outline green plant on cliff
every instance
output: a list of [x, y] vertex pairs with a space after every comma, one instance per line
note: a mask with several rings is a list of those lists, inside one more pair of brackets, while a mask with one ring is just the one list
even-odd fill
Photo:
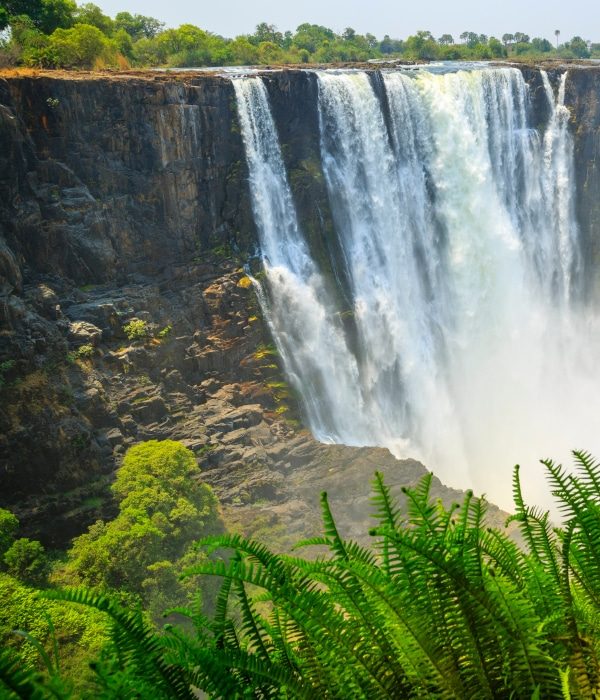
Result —
[[133, 341], [141, 341], [146, 339], [149, 335], [149, 329], [146, 321], [139, 319], [133, 319], [127, 323], [122, 327], [128, 340]]
[[161, 329], [157, 334], [157, 338], [161, 340], [162, 341], [167, 341], [171, 335], [173, 328], [172, 324], [168, 324], [168, 325]]
[[551, 527], [547, 513], [524, 504], [517, 466], [513, 482], [515, 515], [508, 519], [518, 523], [524, 545], [523, 550], [503, 531], [485, 526], [486, 502], [467, 492], [462, 504], [446, 508], [429, 496], [433, 476], [427, 474], [415, 488], [404, 488], [408, 510], [404, 516], [379, 473], [374, 476], [372, 501], [377, 525], [371, 532], [374, 544], [370, 550], [340, 536], [325, 493], [321, 498], [324, 534], [298, 545], [326, 547], [330, 553], [313, 559], [274, 554], [261, 544], [237, 535], [204, 538], [203, 548], [229, 547], [233, 554], [227, 562], [206, 562], [190, 567], [186, 576], [207, 575], [224, 579], [213, 619], [209, 622], [195, 609], [184, 611], [196, 632], [194, 637], [175, 625], [158, 635], [138, 612], [126, 611], [110, 599], [81, 589], [44, 593], [47, 598], [70, 601], [105, 612], [111, 621], [114, 645], [97, 667], [98, 697], [129, 697], [133, 688], [141, 698], [192, 698], [198, 688], [213, 698], [396, 698], [400, 697], [594, 699], [600, 695], [600, 465], [586, 453], [575, 452], [577, 472], [572, 475], [550, 461], [543, 462], [565, 523], [561, 529]]
[[181, 604], [186, 601], [193, 584], [179, 582], [178, 575], [181, 569], [205, 556], [192, 550], [192, 543], [198, 538], [221, 530], [217, 501], [210, 487], [198, 479], [199, 471], [193, 453], [178, 442], [167, 440], [162, 442], [151, 440], [128, 449], [112, 488], [119, 505], [118, 516], [110, 522], [97, 521], [86, 533], [75, 539], [69, 554], [68, 571], [79, 581], [106, 589], [121, 590], [139, 596], [154, 617], [160, 617], [166, 608]]

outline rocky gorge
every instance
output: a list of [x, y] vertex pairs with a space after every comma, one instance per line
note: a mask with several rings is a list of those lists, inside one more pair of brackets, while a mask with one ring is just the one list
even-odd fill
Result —
[[[93, 74], [41, 73], [3, 75], [0, 82], [0, 504], [15, 511], [30, 534], [53, 546], [62, 546], [98, 517], [109, 517], [113, 509], [107, 486], [126, 448], [139, 440], [173, 438], [194, 450], [204, 479], [217, 490], [228, 524], [249, 534], [276, 533], [281, 546], [298, 535], [314, 534], [318, 521], [318, 490], [330, 489], [342, 523], [353, 537], [363, 528], [368, 508], [366, 484], [375, 469], [382, 469], [395, 487], [416, 482], [425, 467], [411, 460], [398, 461], [385, 450], [319, 444], [307, 431], [294, 393], [285, 380], [247, 270], [257, 271], [258, 238], [252, 214], [246, 161], [230, 78], [212, 73]], [[315, 75], [308, 71], [280, 70], [263, 74], [299, 219], [314, 258], [333, 276], [337, 244], [321, 165]], [[576, 212], [582, 235], [587, 286], [597, 288], [600, 250], [600, 68], [571, 67], [565, 93], [575, 142]], [[539, 69], [524, 67], [538, 124], [549, 119]], [[141, 322], [138, 338], [125, 330], [132, 321]], [[437, 493], [451, 500], [457, 494], [437, 484]], [[547, 75], [556, 83], [561, 69], [550, 69]]]

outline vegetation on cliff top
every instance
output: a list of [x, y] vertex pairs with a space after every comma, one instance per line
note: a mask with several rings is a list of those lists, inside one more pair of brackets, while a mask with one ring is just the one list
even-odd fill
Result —
[[[372, 504], [377, 525], [371, 532], [374, 546], [369, 550], [340, 536], [325, 493], [321, 496], [324, 535], [298, 545], [326, 547], [330, 553], [309, 559], [274, 554], [262, 544], [234, 535], [205, 538], [199, 545], [207, 551], [225, 547], [233, 551], [228, 561], [209, 561], [187, 568], [185, 578], [201, 574], [223, 578], [214, 617], [208, 620], [196, 609], [178, 611], [187, 618], [186, 626], [173, 625], [158, 633], [139, 611], [123, 608], [111, 597], [80, 589], [46, 591], [42, 597], [53, 602], [65, 601], [105, 613], [111, 625], [111, 641], [95, 666], [94, 698], [195, 698], [200, 688], [214, 698], [396, 698], [401, 697], [520, 698], [600, 698], [600, 464], [584, 453], [575, 452], [577, 474], [570, 474], [550, 461], [543, 462], [564, 520], [563, 528], [553, 528], [546, 513], [524, 504], [517, 466], [513, 482], [515, 515], [509, 519], [519, 524], [523, 550], [505, 532], [485, 526], [486, 502], [467, 493], [462, 504], [447, 509], [430, 498], [431, 475], [427, 475], [415, 489], [405, 489], [408, 513], [404, 517], [379, 474], [374, 475]], [[70, 697], [69, 684], [52, 664], [46, 677], [23, 674], [14, 655], [0, 656], [0, 684], [5, 683], [7, 697]]]
[[363, 35], [348, 27], [340, 35], [326, 27], [308, 23], [301, 24], [295, 31], [282, 32], [266, 22], [259, 24], [253, 34], [225, 38], [188, 23], [168, 30], [155, 18], [120, 11], [113, 19], [92, 3], [78, 5], [72, 0], [3, 0], [0, 6], [0, 55], [0, 64], [71, 68], [181, 67], [235, 65], [353, 62], [394, 57], [410, 60], [490, 59], [508, 57], [551, 58], [583, 58], [600, 55], [600, 44], [593, 44], [577, 36], [556, 47], [546, 38], [530, 37], [522, 32], [508, 33], [499, 38], [466, 31], [456, 38], [447, 33], [435, 39], [429, 31], [420, 31], [404, 40], [394, 39], [387, 35], [380, 40], [370, 33]]

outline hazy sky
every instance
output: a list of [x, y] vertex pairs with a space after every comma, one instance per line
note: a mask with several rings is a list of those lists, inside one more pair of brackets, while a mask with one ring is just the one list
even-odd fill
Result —
[[402, 3], [396, 0], [306, 0], [293, 2], [266, 0], [213, 0], [209, 2], [193, 2], [187, 0], [93, 0], [111, 17], [119, 11], [151, 15], [174, 27], [186, 22], [228, 37], [252, 32], [257, 23], [264, 21], [274, 24], [281, 30], [293, 30], [302, 22], [322, 24], [339, 32], [349, 26], [362, 33], [370, 32], [381, 38], [385, 33], [395, 38], [404, 38], [420, 29], [429, 30], [437, 37], [444, 33], [452, 33], [456, 41], [463, 30], [499, 36], [517, 31], [554, 40], [554, 29], [561, 29], [561, 41], [576, 35], [594, 41], [600, 41], [600, 3], [594, 0], [545, 0], [541, 2], [522, 0], [503, 0], [499, 2], [483, 2], [479, 0], [447, 0], [443, 2], [426, 2], [419, 0]]

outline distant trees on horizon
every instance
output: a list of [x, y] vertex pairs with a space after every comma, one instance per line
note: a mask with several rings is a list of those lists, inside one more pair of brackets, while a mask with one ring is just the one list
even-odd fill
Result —
[[520, 57], [586, 58], [600, 55], [600, 43], [594, 44], [577, 35], [559, 46], [560, 30], [555, 30], [556, 48], [547, 38], [531, 37], [523, 32], [505, 33], [500, 39], [470, 31], [461, 32], [457, 40], [447, 32], [436, 39], [429, 31], [419, 31], [405, 39], [393, 38], [386, 34], [381, 40], [369, 33], [361, 34], [349, 26], [339, 34], [320, 24], [302, 23], [294, 31], [280, 31], [274, 24], [260, 22], [253, 33], [226, 38], [191, 24], [184, 24], [177, 28], [168, 28], [156, 18], [120, 11], [113, 19], [92, 3], [77, 4], [72, 0], [2, 0], [0, 7], [0, 65], [21, 65], [54, 68], [102, 68], [211, 66], [226, 65], [355, 62], [396, 57], [407, 60], [479, 60]]

